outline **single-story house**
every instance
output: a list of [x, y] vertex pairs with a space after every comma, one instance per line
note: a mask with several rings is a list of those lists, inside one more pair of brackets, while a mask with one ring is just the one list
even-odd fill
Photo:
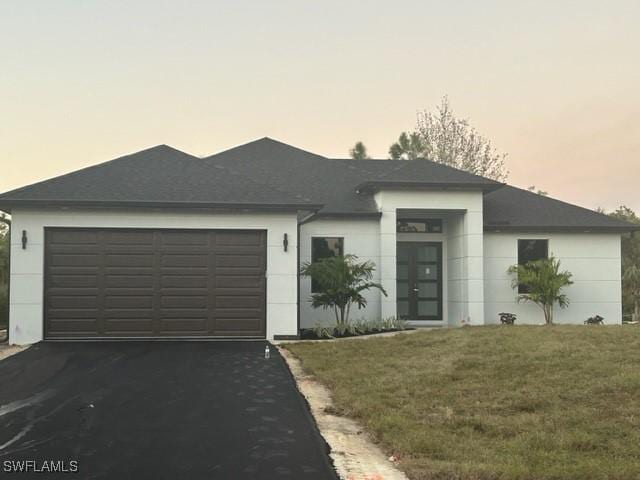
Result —
[[375, 279], [385, 287], [388, 297], [375, 290], [367, 292], [368, 307], [351, 315], [371, 319], [400, 317], [421, 325], [497, 324], [500, 312], [516, 313], [519, 323], [541, 323], [542, 313], [535, 305], [517, 302], [507, 267], [552, 254], [574, 275], [574, 284], [566, 289], [571, 305], [555, 314], [557, 323], [579, 323], [598, 313], [609, 323], [621, 323], [621, 234], [635, 230], [635, 226], [583, 208], [426, 160], [405, 161], [330, 159], [265, 137], [202, 159], [162, 145], [1, 194], [0, 208], [12, 215], [9, 342], [19, 344], [55, 339], [220, 338], [285, 338], [298, 336], [299, 330], [333, 320], [332, 312], [312, 309], [309, 302], [312, 287], [310, 279], [299, 276], [300, 264], [330, 255], [352, 254], [376, 264]]

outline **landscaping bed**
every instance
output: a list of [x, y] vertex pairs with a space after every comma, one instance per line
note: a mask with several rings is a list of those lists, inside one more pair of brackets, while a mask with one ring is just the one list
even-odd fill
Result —
[[407, 321], [392, 317], [380, 320], [373, 320], [361, 319], [349, 322], [344, 322], [329, 324], [318, 323], [314, 328], [309, 328], [301, 329], [300, 334], [300, 339], [305, 340], [318, 340], [354, 337], [411, 330]]
[[473, 327], [430, 331], [384, 338], [373, 338], [364, 342], [340, 342], [292, 343], [284, 346], [302, 361], [303, 367], [332, 390], [335, 413], [355, 418], [369, 431], [387, 453], [398, 458], [400, 467], [414, 480], [439, 479], [479, 480], [498, 479], [632, 479], [640, 476], [640, 418], [637, 407], [640, 390], [640, 329], [615, 326], [516, 326], [512, 327]]
[[414, 328], [402, 328], [380, 329], [373, 329], [363, 332], [342, 331], [334, 328], [325, 329], [324, 335], [319, 333], [318, 329], [300, 329], [300, 340], [326, 340], [338, 338], [348, 338], [372, 335], [386, 333], [398, 332], [410, 330], [414, 330]]

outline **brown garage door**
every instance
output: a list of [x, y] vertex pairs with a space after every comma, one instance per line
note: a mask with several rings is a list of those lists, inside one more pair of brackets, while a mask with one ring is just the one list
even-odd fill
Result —
[[266, 235], [265, 231], [207, 230], [100, 229], [47, 228], [45, 234], [45, 338], [186, 337], [265, 337], [266, 309]]

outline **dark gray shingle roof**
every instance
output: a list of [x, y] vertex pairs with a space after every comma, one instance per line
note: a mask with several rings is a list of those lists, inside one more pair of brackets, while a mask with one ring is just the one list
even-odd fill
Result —
[[484, 228], [492, 230], [584, 230], [630, 231], [638, 227], [589, 210], [513, 187], [427, 160], [402, 161], [329, 159], [268, 138], [263, 138], [201, 159], [167, 146], [162, 145], [15, 190], [0, 195], [0, 208], [7, 210], [20, 205], [77, 205], [206, 206], [266, 208], [320, 209], [320, 215], [379, 215], [371, 191], [387, 186], [418, 188], [470, 188], [484, 191]]
[[245, 176], [232, 173], [223, 166], [208, 160], [198, 158], [165, 145], [160, 145], [142, 151], [11, 191], [0, 195], [0, 207], [33, 204], [133, 204], [137, 205], [152, 204], [179, 206], [220, 206], [231, 205], [279, 208], [298, 206], [312, 208], [312, 202], [303, 196], [281, 191], [274, 187], [256, 182]]
[[538, 231], [572, 230], [577, 231], [629, 231], [638, 230], [639, 226], [615, 219], [603, 214], [512, 186], [505, 186], [484, 196], [484, 221], [485, 229], [505, 231], [512, 230], [521, 231], [525, 230]]
[[238, 173], [300, 195], [307, 195], [312, 201], [325, 205], [320, 213], [327, 214], [378, 213], [372, 195], [360, 193], [356, 191], [365, 186], [374, 188], [379, 184], [399, 186], [440, 186], [445, 185], [483, 189], [498, 187], [500, 183], [429, 161], [409, 161], [330, 159], [308, 152], [268, 138], [264, 138], [216, 154], [207, 158]]

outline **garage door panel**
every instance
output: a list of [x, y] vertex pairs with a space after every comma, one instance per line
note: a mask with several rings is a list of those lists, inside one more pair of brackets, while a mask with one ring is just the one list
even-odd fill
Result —
[[[217, 252], [218, 257], [232, 256], [235, 255], [243, 257], [253, 256], [254, 257], [258, 257], [259, 261], [263, 257], [263, 253], [261, 249], [255, 247], [238, 245], [236, 246], [228, 246], [222, 247], [216, 246]], [[232, 265], [236, 265], [234, 262]]]
[[264, 272], [263, 268], [259, 267], [252, 267], [248, 268], [244, 267], [216, 267], [216, 278], [225, 277], [235, 277], [239, 276], [254, 277], [264, 277]]
[[169, 296], [180, 296], [186, 298], [194, 296], [203, 297], [207, 297], [211, 296], [211, 292], [209, 292], [207, 288], [160, 288], [160, 297]]
[[200, 232], [190, 231], [165, 231], [160, 233], [160, 242], [162, 246], [193, 246], [208, 247], [211, 239], [211, 233], [207, 231]]
[[50, 265], [53, 267], [61, 266], [68, 267], [95, 267], [99, 261], [99, 255], [94, 253], [88, 253], [84, 254], [78, 253], [53, 253], [49, 259]]
[[230, 332], [255, 331], [260, 331], [261, 319], [257, 318], [253, 319], [243, 319], [240, 321], [236, 318], [222, 318], [216, 320], [216, 325], [219, 329]]
[[208, 280], [208, 275], [165, 275], [161, 275], [161, 287], [190, 289], [191, 288], [207, 288]]
[[118, 267], [108, 266], [102, 268], [101, 271], [105, 276], [112, 275], [125, 275], [129, 276], [134, 275], [149, 275], [153, 276], [156, 272], [154, 266], [145, 267], [137, 266], [120, 266]]
[[147, 320], [151, 322], [154, 320], [154, 310], [145, 308], [130, 308], [126, 309], [122, 308], [111, 308], [107, 309], [104, 309], [103, 314], [104, 321], [128, 319], [135, 320]]
[[98, 317], [99, 309], [95, 308], [50, 308], [48, 311], [48, 319], [53, 320], [64, 320], [85, 319], [96, 320]]
[[138, 253], [109, 253], [104, 255], [104, 267], [125, 267], [129, 268], [140, 267], [154, 267], [155, 255], [151, 252], [142, 254]]
[[97, 287], [98, 281], [97, 273], [88, 275], [68, 274], [61, 273], [58, 274], [49, 275], [48, 280], [49, 280], [48, 284], [50, 288], [55, 288], [92, 287]]
[[101, 272], [100, 268], [96, 266], [57, 266], [49, 265], [49, 275], [61, 275], [68, 276], [75, 275], [96, 276], [102, 273]]
[[77, 245], [70, 244], [66, 245], [57, 245], [53, 248], [52, 248], [50, 253], [58, 255], [99, 255], [100, 252], [96, 245]]
[[77, 245], [81, 246], [92, 245], [98, 245], [100, 235], [100, 231], [96, 230], [61, 229], [51, 230], [48, 233], [51, 246], [72, 245]]
[[259, 308], [261, 304], [261, 297], [259, 296], [237, 295], [239, 296], [216, 296], [216, 306], [219, 308]]
[[100, 291], [97, 287], [93, 288], [89, 287], [90, 288], [50, 288], [49, 291], [50, 298], [49, 299], [49, 306], [51, 306], [53, 300], [60, 296], [61, 297], [85, 297], [83, 296], [99, 298]]
[[104, 277], [105, 282], [105, 287], [110, 288], [126, 289], [131, 288], [152, 288], [154, 285], [154, 276], [151, 274], [141, 274], [137, 272], [132, 274], [106, 274]]
[[230, 231], [227, 232], [221, 231], [215, 233], [215, 240], [216, 244], [222, 247], [225, 246], [234, 246], [239, 245], [254, 246], [260, 248], [263, 244], [263, 233], [259, 231], [251, 232], [244, 231], [241, 233]]
[[153, 246], [155, 242], [155, 236], [156, 234], [154, 230], [112, 230], [106, 229], [100, 231], [105, 245], [122, 245], [131, 246], [142, 245]]
[[54, 309], [93, 309], [97, 310], [99, 306], [99, 298], [95, 295], [88, 295], [84, 296], [74, 295], [56, 295], [50, 299], [49, 306]]
[[190, 296], [168, 295], [163, 295], [161, 298], [161, 307], [164, 309], [176, 309], [195, 308], [208, 309], [208, 300], [207, 296], [199, 295]]
[[155, 293], [153, 286], [148, 288], [106, 288], [102, 291], [105, 298], [111, 296], [144, 296], [153, 297]]
[[133, 308], [146, 308], [150, 309], [153, 308], [153, 296], [147, 295], [143, 296], [139, 295], [121, 296], [113, 296], [109, 295], [104, 297], [104, 305], [106, 309], [115, 308], [122, 308], [126, 309]]
[[261, 268], [262, 260], [259, 255], [253, 255], [249, 254], [245, 255], [235, 254], [228, 254], [217, 254], [215, 259], [216, 261], [216, 267], [244, 268], [246, 267]]
[[215, 318], [232, 318], [236, 319], [253, 318], [258, 318], [262, 316], [262, 308], [216, 308], [214, 313]]
[[[245, 307], [260, 308], [260, 302], [262, 298], [261, 294], [263, 289], [259, 288], [217, 288], [216, 291], [217, 305], [224, 305], [224, 300], [228, 298], [234, 298], [240, 302], [240, 306]], [[242, 299], [255, 299], [258, 303], [250, 303], [242, 302]]]
[[242, 288], [261, 289], [264, 277], [261, 275], [246, 275], [242, 276], [220, 275], [215, 277], [215, 288]]
[[45, 329], [47, 338], [117, 337], [226, 336], [265, 336], [266, 277], [266, 234], [262, 231], [169, 230], [139, 229], [56, 229], [45, 230]]
[[153, 330], [154, 322], [151, 318], [146, 320], [137, 318], [122, 318], [120, 319], [109, 319], [105, 320], [107, 333], [111, 335], [117, 335], [125, 333], [130, 334], [134, 332], [147, 335], [149, 331]]
[[53, 330], [50, 335], [67, 336], [87, 336], [92, 334], [97, 329], [97, 321], [94, 319], [67, 319], [63, 320], [51, 320]]
[[116, 245], [112, 245], [110, 246], [105, 246], [103, 252], [107, 256], [124, 256], [135, 255], [148, 256], [153, 258], [156, 252], [153, 246], [147, 247], [138, 246]]
[[161, 267], [197, 267], [206, 269], [209, 264], [209, 254], [197, 253], [199, 254], [162, 254], [161, 259]]
[[195, 333], [199, 333], [203, 335], [207, 334], [209, 330], [208, 319], [204, 318], [163, 318], [160, 322], [161, 331], [165, 334], [175, 333], [173, 334], [180, 333], [187, 334], [190, 332]]
[[178, 320], [187, 319], [200, 319], [204, 321], [207, 321], [209, 317], [209, 310], [205, 308], [163, 308], [159, 310], [159, 318], [161, 322], [168, 319]]

